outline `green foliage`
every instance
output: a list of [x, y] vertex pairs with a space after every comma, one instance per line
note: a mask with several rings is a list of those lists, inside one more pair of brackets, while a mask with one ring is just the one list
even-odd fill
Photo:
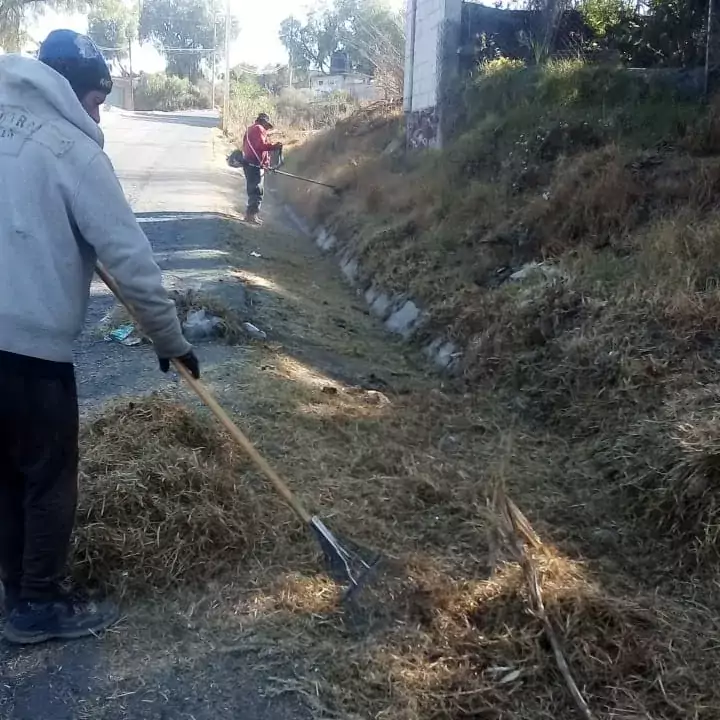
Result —
[[542, 66], [522, 67], [517, 62], [495, 61], [483, 65], [467, 84], [461, 101], [464, 111], [456, 139], [447, 150], [451, 167], [464, 167], [464, 172], [454, 174], [464, 182], [469, 178], [488, 178], [510, 173], [517, 192], [544, 182], [547, 165], [561, 157], [568, 157], [609, 144], [634, 150], [641, 148], [649, 149], [677, 142], [679, 134], [692, 135], [703, 113], [697, 102], [682, 99], [671, 84], [655, 81], [644, 74], [606, 66], [588, 65], [578, 61], [552, 61]]
[[400, 95], [402, 88], [402, 77], [404, 58], [404, 26], [401, 14], [394, 11], [381, 0], [335, 0], [334, 5], [323, 10], [310, 13], [305, 24], [291, 16], [282, 22], [279, 36], [287, 50], [294, 69], [303, 72], [314, 70], [329, 72], [332, 54], [336, 52], [347, 53], [350, 68], [357, 72], [380, 77], [392, 93]]
[[605, 37], [610, 32], [620, 26], [624, 19], [634, 11], [635, 4], [629, 0], [583, 0], [580, 10], [586, 23], [593, 31], [597, 37]]
[[258, 82], [256, 76], [247, 74], [240, 77], [232, 79], [230, 89], [229, 116], [227, 126], [229, 134], [233, 137], [240, 138], [248, 125], [252, 123], [259, 113], [266, 112], [272, 115], [274, 108], [273, 98]]
[[310, 91], [284, 87], [274, 94], [263, 84], [263, 75], [239, 74], [232, 78], [228, 128], [230, 136], [239, 139], [261, 111], [270, 113], [276, 125], [299, 130], [311, 130], [333, 126], [340, 120], [351, 114], [357, 107], [355, 101], [344, 93], [334, 93], [320, 102], [314, 101]]
[[73, 12], [86, 10], [88, 4], [83, 0], [0, 0], [0, 48], [8, 52], [19, 51], [23, 42], [28, 39], [25, 30], [27, 22], [42, 16], [47, 9], [53, 9], [59, 12]]
[[503, 57], [499, 57], [492, 60], [487, 60], [482, 63], [480, 70], [481, 74], [485, 79], [493, 76], [498, 76], [503, 77], [505, 74], [525, 68], [525, 64], [522, 60]]
[[[144, 0], [140, 19], [139, 32], [141, 40], [152, 40], [165, 56], [168, 74], [197, 81], [212, 62], [212, 50], [215, 42], [218, 48], [222, 48], [224, 43], [225, 23], [215, 18], [211, 0]], [[237, 36], [239, 29], [236, 23], [232, 23], [233, 36]], [[191, 52], [204, 49], [208, 52]]]
[[705, 58], [707, 0], [650, 0], [640, 13], [629, 0], [584, 0], [582, 8], [586, 22], [593, 27], [601, 46], [616, 51], [625, 62], [636, 67], [695, 67], [703, 65]]
[[200, 108], [208, 108], [211, 100], [203, 94], [189, 79], [160, 74], [141, 74], [135, 93], [135, 106], [137, 110], [152, 111], [175, 111]]
[[[103, 53], [108, 61], [117, 60], [123, 72], [129, 72], [123, 65], [128, 56], [128, 44], [137, 38], [138, 24], [138, 8], [129, 6], [122, 0], [103, 0], [93, 7], [88, 15], [88, 35], [103, 49]], [[118, 48], [111, 51], [110, 48]]]

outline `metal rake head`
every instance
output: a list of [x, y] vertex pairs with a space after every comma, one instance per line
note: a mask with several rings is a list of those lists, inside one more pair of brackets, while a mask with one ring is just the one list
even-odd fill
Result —
[[352, 600], [374, 574], [382, 560], [382, 556], [346, 539], [340, 541], [324, 524], [320, 519], [314, 516], [311, 520], [311, 525], [323, 552], [325, 564], [329, 575], [336, 581], [347, 586], [342, 596], [342, 602]]

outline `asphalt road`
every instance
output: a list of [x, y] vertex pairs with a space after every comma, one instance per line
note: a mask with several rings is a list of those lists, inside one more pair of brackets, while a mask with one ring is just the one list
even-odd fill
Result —
[[[223, 654], [211, 647], [202, 653], [177, 651], [184, 644], [197, 647], [197, 633], [183, 629], [182, 618], [171, 609], [136, 606], [127, 607], [125, 624], [116, 632], [103, 638], [17, 649], [0, 642], [0, 720], [279, 720], [307, 718], [306, 713], [290, 697], [266, 698], [263, 692], [265, 678], [248, 657]], [[111, 111], [104, 122], [108, 152], [126, 192], [154, 248], [168, 285], [195, 286], [223, 296], [228, 303], [245, 304], [247, 297], [240, 282], [226, 282], [229, 272], [226, 240], [236, 220], [231, 215], [242, 199], [243, 187], [237, 174], [225, 166], [225, 147], [216, 128], [217, 118], [206, 113], [164, 114], [128, 114]], [[151, 347], [127, 347], [105, 340], [98, 333], [98, 323], [114, 302], [100, 282], [94, 284], [87, 325], [77, 349], [76, 360], [81, 407], [86, 411], [111, 398], [161, 388], [174, 381], [160, 373]], [[197, 349], [211, 384], [214, 370], [237, 358], [244, 348], [211, 343]], [[172, 642], [152, 640], [155, 635], [172, 638]]]
[[104, 115], [103, 123], [106, 139], [106, 151], [110, 157], [127, 196], [136, 213], [191, 213], [224, 212], [233, 207], [237, 198], [237, 176], [224, 166], [223, 148], [215, 131], [220, 123], [217, 114], [206, 111], [179, 113], [125, 113], [115, 110]]
[[[243, 188], [240, 177], [225, 164], [226, 146], [217, 129], [218, 117], [207, 112], [169, 113], [129, 113], [110, 111], [104, 116], [103, 127], [106, 137], [106, 148], [125, 192], [155, 251], [156, 258], [164, 272], [166, 287], [181, 289], [196, 288], [220, 297], [233, 307], [244, 299], [237, 284], [231, 289], [228, 284], [228, 254], [224, 248], [226, 239], [236, 218], [232, 217]], [[86, 411], [115, 396], [141, 393], [164, 387], [173, 380], [159, 374], [151, 347], [130, 348], [104, 340], [101, 324], [114, 302], [104, 285], [97, 280], [93, 285], [87, 325], [76, 350], [78, 388], [81, 406]], [[215, 343], [197, 349], [207, 368], [222, 364], [240, 350]]]

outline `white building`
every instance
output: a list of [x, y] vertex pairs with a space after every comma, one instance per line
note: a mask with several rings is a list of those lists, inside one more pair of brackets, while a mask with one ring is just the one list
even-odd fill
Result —
[[325, 74], [317, 72], [311, 74], [309, 81], [311, 91], [315, 99], [320, 99], [335, 92], [343, 92], [360, 101], [370, 101], [381, 99], [383, 95], [381, 89], [374, 85], [370, 76], [354, 73], [345, 73]]

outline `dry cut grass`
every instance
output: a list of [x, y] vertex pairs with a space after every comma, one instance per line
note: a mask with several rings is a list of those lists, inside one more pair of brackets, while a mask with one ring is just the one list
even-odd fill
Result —
[[194, 586], [218, 576], [237, 573], [273, 532], [274, 514], [281, 510], [261, 485], [256, 489], [248, 479], [247, 464], [227, 438], [208, 422], [183, 406], [160, 397], [122, 402], [84, 427], [81, 440], [83, 459], [81, 475], [81, 498], [75, 542], [74, 575], [89, 584], [108, 586], [121, 594], [151, 594], [181, 585]]
[[[535, 612], [522, 566], [512, 557], [493, 569], [484, 538], [490, 524], [483, 501], [499, 458], [506, 459], [508, 491], [541, 527], [542, 547], [533, 549], [546, 610], [578, 686], [595, 718], [715, 718], [720, 708], [712, 677], [717, 629], [714, 586], [718, 557], [717, 365], [719, 300], [717, 111], [674, 125], [664, 116], [647, 133], [668, 129], [662, 144], [645, 143], [635, 128], [609, 124], [605, 111], [569, 118], [567, 111], [542, 105], [483, 118], [443, 154], [383, 155], [391, 141], [383, 129], [357, 138], [336, 131], [297, 150], [296, 162], [321, 173], [330, 151], [349, 160], [331, 167], [335, 181], [349, 188], [338, 205], [318, 194], [307, 208], [361, 259], [369, 278], [416, 298], [430, 314], [432, 326], [465, 348], [458, 381], [466, 396], [451, 411], [443, 401], [412, 398], [412, 407], [393, 401], [392, 422], [398, 422], [415, 458], [400, 470], [413, 489], [382, 486], [385, 498], [403, 497], [407, 508], [369, 505], [374, 530], [404, 559], [403, 581], [377, 604], [394, 612], [384, 624], [378, 620], [371, 637], [348, 643], [315, 635], [334, 666], [322, 691], [349, 714], [383, 718], [572, 718], [578, 713], [547, 641], [547, 626]], [[308, 582], [303, 590], [295, 577], [274, 609], [280, 622], [291, 622], [308, 598], [326, 597]], [[509, 280], [512, 272], [537, 260], [543, 264], [520, 280]], [[436, 462], [417, 459], [421, 443], [429, 443]], [[349, 633], [347, 621], [333, 616], [337, 639]], [[520, 443], [508, 450], [502, 442], [506, 432], [518, 433]], [[622, 98], [610, 113], [627, 114]], [[395, 435], [385, 424], [384, 448]], [[642, 99], [632, 114], [650, 111]], [[302, 633], [314, 632], [306, 618]]]
[[[720, 310], [717, 196], [717, 114], [712, 110], [671, 142], [651, 147], [620, 123], [665, 106], [638, 104], [629, 115], [620, 94], [610, 122], [604, 113], [567, 119], [566, 107], [533, 109], [520, 95], [518, 112], [485, 116], [442, 159], [432, 153], [404, 159], [391, 147], [399, 132], [398, 117], [340, 125], [336, 132], [314, 137], [295, 155], [304, 172], [345, 188], [341, 204], [310, 187], [298, 191], [315, 218], [325, 221], [383, 283], [424, 302], [436, 327], [466, 349], [459, 377], [440, 384], [425, 378], [419, 388], [371, 394], [330, 381], [286, 358], [260, 363], [243, 397], [243, 427], [290, 480], [293, 488], [336, 529], [388, 555], [387, 569], [352, 612], [337, 608], [337, 588], [319, 572], [308, 536], [220, 436], [185, 412], [155, 400], [114, 411], [86, 430], [87, 480], [78, 545], [79, 572], [139, 594], [252, 568], [253, 597], [236, 594], [233, 613], [221, 606], [207, 619], [241, 646], [294, 661], [298, 676], [285, 686], [304, 693], [319, 715], [388, 720], [538, 720], [576, 717], [581, 695], [592, 717], [667, 720], [720, 718], [718, 604], [714, 588], [720, 537], [717, 359]], [[536, 529], [514, 543], [492, 498], [499, 484], [526, 513]], [[511, 271], [538, 259], [544, 263], [521, 280], [510, 280]], [[675, 124], [663, 116], [647, 130], [657, 135]], [[562, 654], [578, 692], [574, 696], [557, 654]], [[572, 72], [550, 80], [573, 84]]]
[[[488, 492], [500, 464], [524, 499], [539, 469], [558, 459], [534, 438], [521, 438], [514, 448], [504, 445], [503, 418], [472, 397], [434, 392], [380, 395], [326, 382], [296, 362], [276, 362], [275, 369], [258, 376], [243, 424], [306, 502], [343, 533], [367, 545], [381, 548], [388, 558], [387, 570], [364, 592], [356, 609], [337, 606], [338, 588], [323, 575], [310, 538], [211, 423], [172, 402], [156, 397], [113, 408], [84, 430], [85, 480], [76, 553], [78, 574], [139, 595], [216, 580], [252, 577], [253, 596], [237, 598], [234, 610], [216, 602], [208, 622], [217, 624], [225, 641], [293, 662], [298, 676], [287, 685], [304, 694], [323, 718], [329, 710], [348, 718], [448, 719], [483, 717], [528, 720], [574, 716], [576, 709], [548, 641], [547, 624], [537, 612], [524, 567], [514, 552]], [[712, 680], [720, 637], [713, 613], [699, 605], [686, 606], [665, 596], [630, 589], [621, 578], [599, 575], [532, 533], [526, 552], [537, 570], [545, 611], [578, 687], [596, 717], [714, 718], [720, 703]]]

